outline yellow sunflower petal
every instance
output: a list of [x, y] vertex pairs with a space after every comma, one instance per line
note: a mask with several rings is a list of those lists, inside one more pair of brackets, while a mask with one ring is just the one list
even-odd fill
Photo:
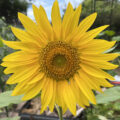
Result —
[[27, 82], [28, 84], [28, 80], [22, 82], [18, 84], [17, 84], [12, 93], [12, 96], [15, 96], [20, 95], [25, 93], [25, 91], [34, 86], [34, 84], [28, 87]]
[[[65, 27], [68, 22], [69, 19], [67, 18], [70, 18], [71, 14], [69, 14], [73, 12], [73, 8], [71, 4], [72, 3], [68, 3], [68, 5], [63, 18], [62, 27]], [[64, 31], [64, 30], [63, 29], [63, 31]]]
[[37, 25], [28, 17], [21, 13], [18, 13], [18, 17], [27, 31], [30, 35], [36, 39], [41, 40], [45, 45], [47, 41], [47, 37], [44, 33], [43, 31], [42, 33], [41, 29], [40, 31], [38, 26], [37, 28]]
[[28, 100], [36, 96], [36, 95], [40, 93], [41, 89], [42, 89], [44, 84], [46, 83], [46, 79], [44, 79], [40, 81], [36, 84], [34, 84], [34, 86], [26, 92], [23, 98], [21, 99], [25, 101], [26, 100]]
[[91, 61], [87, 60], [89, 61], [83, 60], [81, 60], [81, 63], [83, 63], [87, 65], [95, 66], [99, 68], [109, 70], [114, 69], [118, 67], [118, 65], [115, 65], [111, 63], [103, 61], [97, 61], [89, 60]]
[[65, 113], [67, 109], [67, 107], [65, 101], [64, 102], [62, 95], [63, 97], [64, 90], [63, 92], [63, 88], [62, 84], [63, 86], [62, 82], [64, 81], [57, 81], [56, 88], [56, 96], [55, 100], [58, 106], [59, 104], [60, 108], [61, 106], [64, 114]]
[[[75, 11], [71, 12], [71, 16], [67, 24], [66, 23], [66, 27], [65, 31], [64, 29], [66, 38], [65, 39], [64, 37], [65, 41], [69, 41], [70, 39], [70, 38], [74, 37], [77, 32], [75, 31], [77, 31], [77, 27], [79, 20], [81, 12], [81, 5], [79, 5], [79, 6]], [[72, 10], [71, 9], [71, 11], [72, 11]]]
[[71, 22], [73, 22], [68, 26], [70, 26], [69, 29], [69, 33], [71, 33], [71, 31], [74, 31], [78, 24], [81, 12], [81, 8], [82, 8], [80, 4], [79, 6], [75, 11]]
[[57, 81], [53, 80], [53, 89], [54, 87], [53, 92], [53, 96], [49, 105], [49, 108], [51, 112], [53, 112], [55, 104], [56, 92], [56, 82]]
[[[7, 41], [3, 40], [4, 45], [5, 44], [9, 47], [17, 50], [22, 49], [22, 50], [35, 53], [41, 50], [42, 49], [38, 46], [34, 44], [29, 42], [30, 43], [25, 42], [27, 43], [24, 43], [16, 41]], [[32, 46], [32, 51], [30, 51], [31, 49]]]
[[31, 43], [39, 45], [39, 47], [43, 46], [45, 44], [43, 42], [38, 39], [36, 39], [29, 34], [25, 31], [24, 30], [13, 27], [11, 27], [11, 29], [15, 36], [20, 40], [24, 42], [33, 42]]
[[116, 41], [113, 41], [109, 42], [105, 40], [99, 40], [101, 39], [97, 40], [90, 41], [92, 42], [88, 44], [87, 44], [82, 48], [81, 46], [80, 51], [84, 51], [84, 53], [95, 53], [93, 54], [97, 53], [101, 53], [109, 49], [115, 45]]
[[110, 53], [106, 54], [102, 54], [88, 53], [84, 53], [80, 55], [80, 59], [88, 60], [93, 61], [109, 61], [114, 59], [118, 57], [119, 55], [120, 57], [120, 54], [116, 53], [112, 53], [108, 54]]
[[65, 13], [63, 18], [62, 27], [62, 34], [64, 36], [62, 36], [64, 40], [67, 35], [66, 32], [68, 28], [69, 24], [68, 25], [69, 20], [71, 17], [73, 13], [73, 8], [71, 4], [72, 3], [68, 3], [68, 5]]
[[86, 86], [85, 82], [82, 80], [78, 74], [77, 73], [74, 77], [74, 78], [78, 85], [81, 90], [88, 99], [90, 101], [94, 104], [96, 104], [95, 96], [94, 95], [92, 91], [90, 91], [92, 90], [87, 87], [89, 86]]
[[48, 78], [47, 77], [47, 81], [48, 81], [42, 90], [41, 99], [42, 106], [41, 109], [40, 113], [44, 113], [43, 112], [49, 104], [53, 96], [53, 88], [54, 90], [53, 85], [53, 80]]
[[33, 55], [33, 53], [29, 53], [28, 51], [28, 53], [23, 51], [19, 51], [12, 53], [6, 56], [1, 60], [6, 61], [14, 62], [12, 61], [16, 62], [25, 61], [32, 60], [38, 58], [39, 55], [34, 53]]
[[86, 65], [87, 64], [82, 64], [80, 65], [83, 70], [87, 73], [93, 76], [102, 78], [106, 78], [111, 80], [115, 80], [114, 79], [113, 77], [102, 70], [94, 66]]
[[[74, 95], [76, 98], [76, 103], [78, 103], [81, 107], [85, 108], [84, 104], [80, 95], [81, 94], [79, 89], [77, 85], [76, 85], [74, 80], [71, 80], [70, 83], [71, 88], [73, 91]], [[78, 91], [79, 91], [79, 92], [78, 93]]]
[[73, 45], [74, 43], [75, 42], [79, 42], [77, 44], [80, 46], [78, 47], [82, 46], [87, 43], [91, 41], [101, 32], [109, 26], [110, 25], [105, 25], [100, 27], [99, 27], [89, 31], [83, 34], [80, 34], [76, 35], [76, 36], [73, 41]]
[[21, 13], [18, 13], [18, 17], [19, 19], [22, 23], [26, 30], [30, 32], [30, 33], [33, 32], [35, 34], [39, 32], [37, 31], [38, 29], [36, 24], [28, 17]]
[[[88, 99], [80, 89], [79, 86], [75, 80], [73, 79], [72, 83], [70, 84], [72, 85], [73, 82], [75, 86], [76, 89], [77, 87], [77, 91], [79, 92], [77, 92], [79, 95], [78, 94], [79, 98], [78, 104], [82, 103], [83, 105], [87, 106], [91, 105], [90, 104]], [[82, 106], [81, 105], [81, 107], [82, 107]]]
[[61, 24], [62, 26], [61, 22], [62, 24], [61, 20], [60, 9], [59, 8], [58, 1], [56, 0], [55, 1], [53, 4], [51, 16], [52, 20], [53, 29], [56, 34], [57, 38], [59, 38], [61, 34]]
[[18, 69], [14, 68], [10, 68], [12, 69], [10, 71], [15, 73], [8, 79], [7, 84], [13, 84], [24, 81], [25, 80], [32, 76], [36, 73], [37, 70], [38, 72], [39, 66], [37, 64], [36, 65], [30, 66], [25, 66], [20, 69], [20, 67], [16, 68]]
[[99, 86], [109, 87], [113, 87], [113, 85], [106, 80], [107, 79], [101, 78], [99, 80], [99, 78], [91, 76], [88, 77], [96, 83], [100, 85]]
[[44, 9], [41, 5], [39, 8], [40, 20], [41, 24], [40, 24], [43, 29], [43, 30], [47, 32], [48, 36], [52, 41], [53, 37], [53, 30], [51, 25], [48, 19]]
[[48, 19], [44, 9], [41, 5], [39, 8], [39, 9], [34, 5], [33, 4], [33, 9], [35, 18], [37, 22], [38, 23], [40, 28], [42, 28], [43, 31], [46, 32], [46, 33], [50, 39], [51, 39], [53, 32], [51, 25]]
[[34, 60], [25, 61], [23, 62], [24, 61], [20, 62], [10, 61], [5, 61], [1, 63], [2, 66], [7, 67], [13, 67], [24, 66], [26, 61], [26, 65], [32, 64], [31, 65], [37, 62], [39, 60], [37, 59]]
[[78, 71], [81, 78], [86, 84], [86, 86], [87, 86], [92, 90], [96, 90], [100, 92], [103, 92], [100, 87], [99, 84], [95, 83], [92, 79], [89, 78], [88, 73], [87, 75], [84, 71], [80, 70]]
[[41, 72], [39, 73], [30, 81], [29, 81], [28, 85], [35, 84], [37, 83], [35, 82], [37, 82], [44, 78], [45, 74]]
[[94, 13], [92, 14], [84, 19], [85, 20], [82, 20], [78, 27], [78, 31], [80, 35], [81, 34], [85, 32], [91, 27], [95, 20], [97, 16], [97, 13]]
[[61, 81], [63, 92], [63, 99], [64, 99], [67, 106], [74, 116], [75, 114], [76, 116], [76, 100], [73, 92], [71, 88], [70, 87], [69, 83], [66, 81], [62, 82]]

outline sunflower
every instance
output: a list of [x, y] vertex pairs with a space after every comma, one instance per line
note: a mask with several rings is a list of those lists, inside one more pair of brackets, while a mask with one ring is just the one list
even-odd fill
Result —
[[41, 109], [41, 113], [49, 106], [50, 111], [53, 111], [55, 104], [62, 107], [64, 114], [68, 108], [74, 116], [76, 113], [76, 104], [84, 108], [91, 103], [96, 104], [95, 96], [93, 95], [93, 89], [102, 93], [101, 86], [106, 87], [113, 87], [106, 79], [114, 80], [114, 78], [103, 70], [109, 70], [114, 69], [118, 66], [108, 62], [116, 58], [120, 54], [110, 53], [105, 53], [105, 51], [111, 48], [116, 43], [115, 41], [109, 42], [105, 40], [94, 38], [102, 31], [109, 26], [107, 25], [93, 29], [88, 31], [88, 30], [92, 25], [96, 18], [97, 14], [98, 13], [94, 13], [84, 19], [78, 25], [81, 11], [81, 4], [75, 11], [70, 3], [69, 3], [63, 18], [63, 20], [61, 20], [60, 12], [58, 2], [59, 1], [55, 0], [55, 2], [53, 3], [51, 16], [52, 20], [52, 24], [50, 24], [44, 9], [41, 5], [38, 9], [34, 4], [33, 6], [33, 10], [36, 22], [34, 22], [29, 18], [22, 13], [18, 13], [18, 17], [25, 29], [25, 30], [20, 29], [13, 27], [11, 28], [13, 32], [18, 39], [18, 41], [8, 41], [2, 40], [6, 45], [11, 48], [17, 50], [17, 51], [3, 58], [2, 66], [7, 67], [4, 71], [5, 74], [12, 74], [8, 80], [6, 84], [17, 84], [12, 94], [14, 96], [24, 94], [23, 100], [28, 100], [33, 98], [39, 94], [41, 94], [41, 102], [42, 106]]

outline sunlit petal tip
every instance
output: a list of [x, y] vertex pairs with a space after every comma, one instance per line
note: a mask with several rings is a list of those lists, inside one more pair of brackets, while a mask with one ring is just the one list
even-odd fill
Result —
[[111, 25], [104, 25], [105, 29], [109, 27]]
[[87, 17], [91, 17], [89, 18], [93, 19], [94, 22], [97, 16], [97, 12], [94, 13]]
[[[59, 7], [58, 0], [55, 0], [52, 7], [52, 11], [55, 10], [55, 9], [59, 9]], [[54, 11], [54, 12], [55, 12], [56, 11]], [[58, 11], [57, 10], [57, 12], [58, 12]]]
[[97, 104], [96, 100], [92, 103], [96, 105]]
[[71, 3], [69, 2], [68, 1], [68, 6], [69, 6], [73, 7]]
[[18, 18], [20, 19], [21, 16], [23, 16], [23, 13], [19, 12], [18, 13]]
[[16, 28], [12, 26], [10, 27], [13, 32], [14, 30], [14, 28]]
[[23, 97], [21, 100], [23, 101], [27, 101], [28, 99]]
[[12, 96], [16, 96], [17, 94], [13, 91], [11, 95]]
[[113, 87], [116, 86], [110, 83], [108, 84], [110, 84], [109, 87]]
[[[6, 45], [7, 45], [7, 41], [6, 40], [2, 40], [2, 42]], [[3, 58], [3, 60], [4, 60], [4, 59]]]
[[119, 65], [114, 65], [113, 69], [115, 69], [119, 67]]
[[93, 15], [96, 19], [97, 15], [97, 12], [92, 13], [94, 14], [90, 14]]
[[32, 8], [34, 9], [37, 8], [36, 5], [32, 4]]
[[8, 85], [13, 84], [12, 82], [8, 80], [6, 83], [6, 84], [10, 84]]
[[5, 65], [3, 61], [0, 65], [1, 66], [5, 66]]
[[56, 0], [53, 2], [53, 6], [51, 7], [55, 6], [58, 6], [58, 0]]
[[40, 115], [41, 114], [45, 111], [41, 109], [40, 111]]
[[39, 10], [44, 9], [41, 4], [39, 7]]
[[116, 41], [112, 41], [110, 42], [112, 46], [110, 47], [112, 47], [118, 42]]
[[21, 22], [22, 21], [24, 16], [26, 16], [22, 13], [18, 12], [18, 18]]
[[81, 3], [78, 7], [78, 9], [82, 10], [80, 9], [82, 9], [82, 5]]
[[26, 96], [25, 97], [25, 93], [23, 97], [22, 96], [22, 101], [26, 101], [31, 99], [30, 98]]
[[40, 115], [41, 114], [47, 109], [43, 107], [45, 106], [42, 106], [40, 111]]

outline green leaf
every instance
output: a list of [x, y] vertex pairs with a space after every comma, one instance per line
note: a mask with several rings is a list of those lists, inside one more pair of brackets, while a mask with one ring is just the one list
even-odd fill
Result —
[[101, 120], [108, 120], [105, 116], [99, 115], [98, 114], [98, 118]]
[[113, 109], [117, 111], [120, 111], [120, 103], [119, 102], [115, 102], [113, 106]]
[[7, 92], [0, 93], [0, 108], [7, 106], [11, 104], [17, 104], [23, 101], [21, 101], [22, 96], [11, 96], [12, 92], [13, 91], [5, 91]]
[[2, 37], [0, 35], [0, 47], [4, 47], [2, 46], [4, 45], [2, 41]]
[[96, 97], [97, 104], [102, 104], [112, 102], [120, 99], [120, 87], [112, 87], [114, 88], [110, 88], [104, 91], [104, 93], [100, 94], [99, 93]]
[[118, 41], [116, 42], [120, 41], [120, 36], [116, 36], [112, 37], [113, 42], [114, 41]]
[[111, 30], [106, 30], [105, 33], [106, 35], [111, 36], [115, 35], [115, 31]]
[[13, 117], [9, 118], [11, 117], [7, 118], [4, 118], [0, 119], [1, 120], [19, 120], [20, 118], [18, 115], [17, 117]]

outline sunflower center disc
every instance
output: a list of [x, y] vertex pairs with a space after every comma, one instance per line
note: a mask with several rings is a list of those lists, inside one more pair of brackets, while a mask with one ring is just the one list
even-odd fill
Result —
[[68, 79], [74, 75], [79, 68], [79, 60], [77, 52], [77, 49], [74, 48], [70, 45], [60, 41], [56, 41], [58, 42], [52, 42], [48, 43], [48, 44], [43, 50], [41, 54], [41, 70], [46, 73], [47, 76], [53, 78], [51, 79], [60, 80]]
[[67, 62], [67, 61], [64, 55], [61, 55], [60, 54], [56, 55], [53, 59], [53, 65], [57, 67], [64, 67]]

